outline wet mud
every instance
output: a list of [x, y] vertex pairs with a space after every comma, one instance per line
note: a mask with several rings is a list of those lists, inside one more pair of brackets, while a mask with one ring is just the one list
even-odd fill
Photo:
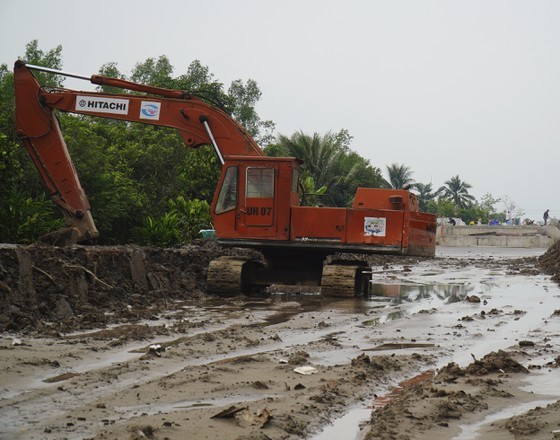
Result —
[[213, 297], [206, 294], [204, 282], [207, 262], [219, 255], [246, 251], [221, 249], [212, 242], [168, 250], [126, 247], [100, 248], [0, 247], [0, 370], [0, 439], [187, 439], [322, 439], [333, 438], [366, 439], [550, 439], [559, 426], [560, 372], [560, 289], [558, 285], [558, 246], [542, 252], [468, 249], [439, 249], [436, 259], [400, 259], [377, 257], [371, 260], [374, 282], [371, 297], [339, 300], [275, 288], [268, 296]]

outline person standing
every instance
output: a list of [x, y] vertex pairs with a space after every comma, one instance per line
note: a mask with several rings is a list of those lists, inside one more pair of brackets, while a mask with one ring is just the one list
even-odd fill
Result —
[[549, 217], [549, 209], [548, 209], [544, 212], [543, 217], [544, 221], [544, 225], [548, 225], [547, 224]]

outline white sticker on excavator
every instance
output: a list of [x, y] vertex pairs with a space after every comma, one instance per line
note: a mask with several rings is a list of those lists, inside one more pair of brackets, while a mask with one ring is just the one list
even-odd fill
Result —
[[75, 110], [79, 112], [83, 111], [99, 113], [103, 113], [127, 115], [129, 107], [129, 99], [123, 99], [109, 98], [90, 96], [76, 96], [76, 105]]
[[364, 217], [364, 236], [373, 236], [386, 237], [386, 218], [374, 217]]
[[139, 118], [142, 119], [159, 120], [160, 116], [160, 112], [161, 104], [160, 102], [146, 101], [141, 101], [140, 113]]

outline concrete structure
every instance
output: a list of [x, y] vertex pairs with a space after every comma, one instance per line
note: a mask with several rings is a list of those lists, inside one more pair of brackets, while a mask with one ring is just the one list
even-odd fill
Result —
[[470, 246], [488, 246], [507, 247], [530, 248], [548, 248], [556, 241], [560, 240], [560, 229], [554, 226], [541, 226], [537, 225], [521, 226], [500, 226], [478, 225], [462, 226], [438, 225], [436, 240], [438, 245], [447, 246], [465, 247]]

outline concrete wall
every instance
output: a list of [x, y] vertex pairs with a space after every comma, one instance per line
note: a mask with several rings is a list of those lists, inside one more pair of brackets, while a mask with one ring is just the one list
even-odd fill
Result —
[[454, 246], [458, 247], [477, 246], [515, 247], [522, 248], [548, 248], [556, 241], [560, 239], [560, 231], [557, 227], [551, 226], [544, 227], [536, 225], [524, 226], [498, 226], [480, 225], [462, 226], [440, 225], [437, 230], [437, 244], [444, 246]]

